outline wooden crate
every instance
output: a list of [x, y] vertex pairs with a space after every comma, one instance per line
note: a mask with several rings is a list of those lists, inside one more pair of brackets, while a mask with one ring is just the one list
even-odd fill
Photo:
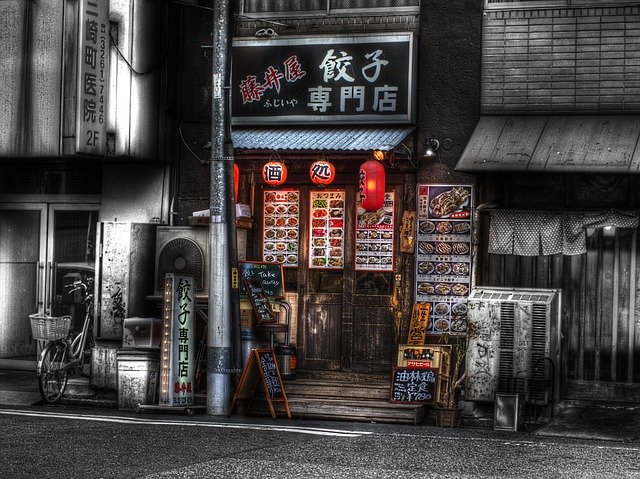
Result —
[[397, 364], [398, 367], [412, 367], [418, 369], [430, 368], [437, 369], [439, 376], [449, 376], [451, 372], [451, 345], [428, 345], [421, 346], [409, 345], [399, 345], [398, 351]]
[[446, 404], [448, 398], [447, 397], [450, 379], [449, 375], [438, 375], [436, 379], [436, 383], [434, 403]]

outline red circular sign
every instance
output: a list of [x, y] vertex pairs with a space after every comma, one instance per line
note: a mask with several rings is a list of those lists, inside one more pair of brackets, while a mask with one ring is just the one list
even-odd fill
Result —
[[310, 169], [310, 177], [312, 182], [319, 185], [328, 185], [332, 183], [335, 178], [335, 168], [333, 164], [328, 161], [324, 160], [318, 160], [311, 164]]

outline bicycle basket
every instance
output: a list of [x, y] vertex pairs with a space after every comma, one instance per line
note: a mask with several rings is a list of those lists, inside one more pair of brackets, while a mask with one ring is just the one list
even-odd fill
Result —
[[70, 328], [71, 316], [53, 317], [48, 316], [37, 313], [29, 315], [33, 338], [39, 340], [51, 340], [62, 339], [66, 337]]

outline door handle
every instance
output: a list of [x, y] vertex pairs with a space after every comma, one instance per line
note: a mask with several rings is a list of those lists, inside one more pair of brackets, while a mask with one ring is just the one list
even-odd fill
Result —
[[43, 269], [43, 264], [41, 261], [37, 261], [36, 266], [37, 264], [36, 271], [36, 298], [35, 303], [36, 311], [39, 312], [39, 308], [41, 301], [41, 289], [40, 291], [41, 285], [41, 278], [42, 274], [41, 270]]
[[45, 284], [46, 289], [45, 308], [45, 314], [51, 314], [51, 303], [53, 295], [53, 277], [52, 279], [53, 273], [53, 263], [48, 261], [48, 270], [46, 274], [47, 278], [47, 282]]

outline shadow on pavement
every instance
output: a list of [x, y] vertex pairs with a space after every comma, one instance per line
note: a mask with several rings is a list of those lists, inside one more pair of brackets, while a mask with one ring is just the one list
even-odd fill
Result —
[[557, 404], [554, 419], [547, 425], [538, 430], [535, 434], [541, 436], [560, 437], [582, 439], [593, 439], [624, 442], [640, 440], [640, 405], [625, 403], [609, 403], [566, 400]]

